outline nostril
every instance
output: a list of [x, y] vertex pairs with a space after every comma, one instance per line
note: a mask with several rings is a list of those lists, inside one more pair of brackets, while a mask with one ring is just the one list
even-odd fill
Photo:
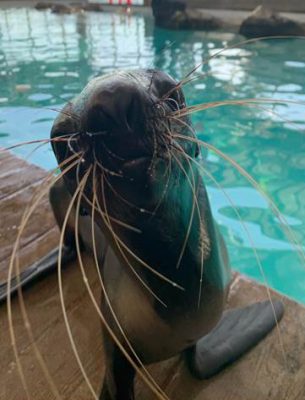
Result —
[[136, 120], [139, 110], [137, 109], [136, 102], [134, 98], [132, 98], [130, 103], [126, 110], [125, 117], [125, 123], [129, 132], [132, 132], [134, 129], [136, 124]]
[[97, 106], [93, 106], [88, 110], [86, 111], [85, 116], [83, 123], [84, 128], [83, 130], [90, 135], [100, 131], [100, 126], [101, 126], [100, 122], [103, 117], [102, 114], [101, 110]]
[[125, 122], [127, 129], [130, 133], [138, 134], [142, 134], [145, 127], [145, 99], [140, 97], [138, 93], [131, 97], [128, 105], [125, 109]]
[[82, 124], [82, 129], [85, 135], [89, 138], [97, 137], [102, 137], [111, 136], [115, 123], [112, 118], [104, 111], [100, 105], [95, 105], [90, 107], [86, 112], [83, 119]]

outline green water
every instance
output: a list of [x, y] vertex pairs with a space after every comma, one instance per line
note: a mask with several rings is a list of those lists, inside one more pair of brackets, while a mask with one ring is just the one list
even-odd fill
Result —
[[[236, 43], [244, 38], [228, 33], [172, 32], [154, 28], [151, 19], [136, 14], [128, 18], [122, 15], [89, 13], [85, 14], [60, 16], [28, 9], [0, 11], [0, 146], [8, 146], [20, 141], [47, 138], [56, 113], [53, 109], [60, 109], [65, 102], [77, 94], [92, 77], [121, 68], [158, 67], [180, 80], [194, 67], [228, 44]], [[268, 98], [283, 100], [281, 104], [268, 104], [224, 106], [203, 111], [193, 117], [194, 124], [200, 137], [230, 156], [252, 175], [273, 200], [297, 238], [300, 250], [305, 248], [305, 122], [305, 42], [295, 39], [282, 41], [265, 41], [243, 47], [237, 46], [208, 61], [199, 70], [201, 77], [185, 87], [188, 104], [252, 98]], [[214, 182], [206, 179], [214, 215], [221, 227], [228, 246], [233, 267], [262, 282], [262, 275], [253, 255], [253, 243], [261, 259], [266, 279], [269, 285], [305, 304], [305, 263], [300, 261], [295, 248], [289, 243], [278, 220], [258, 192], [230, 165], [212, 152], [203, 151], [210, 172], [226, 192], [228, 199]], [[29, 160], [47, 169], [56, 166], [50, 147], [44, 147], [31, 154]], [[252, 236], [250, 241], [232, 207], [232, 202], [242, 217], [247, 231]], [[25, 158], [32, 150], [25, 146], [14, 151]], [[19, 85], [29, 85], [22, 91]], [[286, 100], [296, 101], [289, 104]]]

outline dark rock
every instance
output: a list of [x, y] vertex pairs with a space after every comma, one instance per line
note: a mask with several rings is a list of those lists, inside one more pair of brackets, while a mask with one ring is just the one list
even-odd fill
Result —
[[223, 22], [219, 19], [205, 12], [198, 9], [194, 9], [190, 10], [186, 9], [185, 11], [181, 12], [180, 11], [176, 12], [168, 22], [168, 27], [174, 29], [182, 29], [203, 30], [207, 31], [211, 30], [215, 30], [223, 28]]
[[34, 7], [36, 8], [34, 9], [40, 10], [44, 10], [52, 8], [53, 4], [54, 3], [48, 2], [38, 2]]
[[54, 4], [54, 2], [51, 8], [51, 12], [53, 13], [60, 14], [70, 14], [76, 11], [78, 11], [73, 7], [68, 5], [60, 4]]
[[198, 9], [187, 9], [186, 3], [178, 0], [152, 0], [152, 9], [156, 25], [164, 28], [173, 29], [186, 29], [209, 30], [213, 30], [222, 28], [223, 24], [221, 20]]
[[35, 7], [38, 10], [42, 10], [51, 9], [52, 13], [65, 14], [70, 14], [76, 12], [86, 11], [101, 12], [103, 11], [103, 6], [99, 3], [76, 2], [72, 2], [66, 5], [61, 3], [44, 2], [42, 1], [36, 4]]
[[103, 8], [101, 4], [99, 3], [86, 3], [82, 5], [82, 8], [84, 11], [101, 12], [103, 11]]
[[185, 11], [186, 7], [185, 3], [178, 0], [152, 0], [151, 4], [153, 13], [155, 20], [155, 24], [158, 26], [163, 27], [167, 27], [169, 21], [177, 11], [181, 12]]
[[305, 30], [303, 25], [298, 22], [282, 16], [272, 10], [268, 8], [263, 6], [259, 6], [243, 21], [239, 29], [239, 33], [249, 38], [254, 37], [274, 36], [285, 35], [299, 35], [301, 36], [305, 34]]

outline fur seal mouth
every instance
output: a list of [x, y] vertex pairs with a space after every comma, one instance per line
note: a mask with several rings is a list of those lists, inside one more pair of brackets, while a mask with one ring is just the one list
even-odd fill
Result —
[[150, 164], [151, 165], [152, 161], [152, 157], [150, 156], [142, 156], [124, 161], [122, 165], [121, 166], [122, 175], [133, 180], [138, 180], [136, 181], [142, 180], [147, 176], [149, 169]]
[[143, 156], [145, 155], [137, 157], [130, 159], [128, 159], [122, 163], [122, 168], [123, 170], [135, 168], [139, 167], [148, 162], [151, 162], [152, 158], [152, 156]]

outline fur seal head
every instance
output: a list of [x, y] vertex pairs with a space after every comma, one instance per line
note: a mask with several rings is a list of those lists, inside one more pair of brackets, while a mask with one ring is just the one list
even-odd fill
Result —
[[[191, 157], [198, 156], [198, 147], [194, 143], [172, 139], [171, 132], [180, 133], [186, 136], [193, 136], [190, 119], [186, 116], [176, 120], [171, 114], [185, 107], [185, 100], [182, 91], [176, 81], [163, 72], [154, 70], [139, 70], [141, 71], [118, 72], [93, 79], [76, 99], [66, 107], [65, 112], [77, 116], [77, 120], [69, 121], [73, 131], [78, 132], [73, 143], [73, 150], [84, 152], [81, 170], [85, 171], [95, 160], [104, 167], [104, 173], [109, 177], [122, 175], [126, 177], [148, 185], [150, 180], [159, 179], [153, 174], [157, 171], [156, 165], [163, 159], [163, 169], [167, 165], [174, 142], [177, 142], [176, 151], [183, 151]], [[59, 117], [52, 131], [53, 138], [67, 131], [67, 117]], [[67, 157], [67, 149], [65, 145], [55, 143], [54, 150], [59, 162]]]

